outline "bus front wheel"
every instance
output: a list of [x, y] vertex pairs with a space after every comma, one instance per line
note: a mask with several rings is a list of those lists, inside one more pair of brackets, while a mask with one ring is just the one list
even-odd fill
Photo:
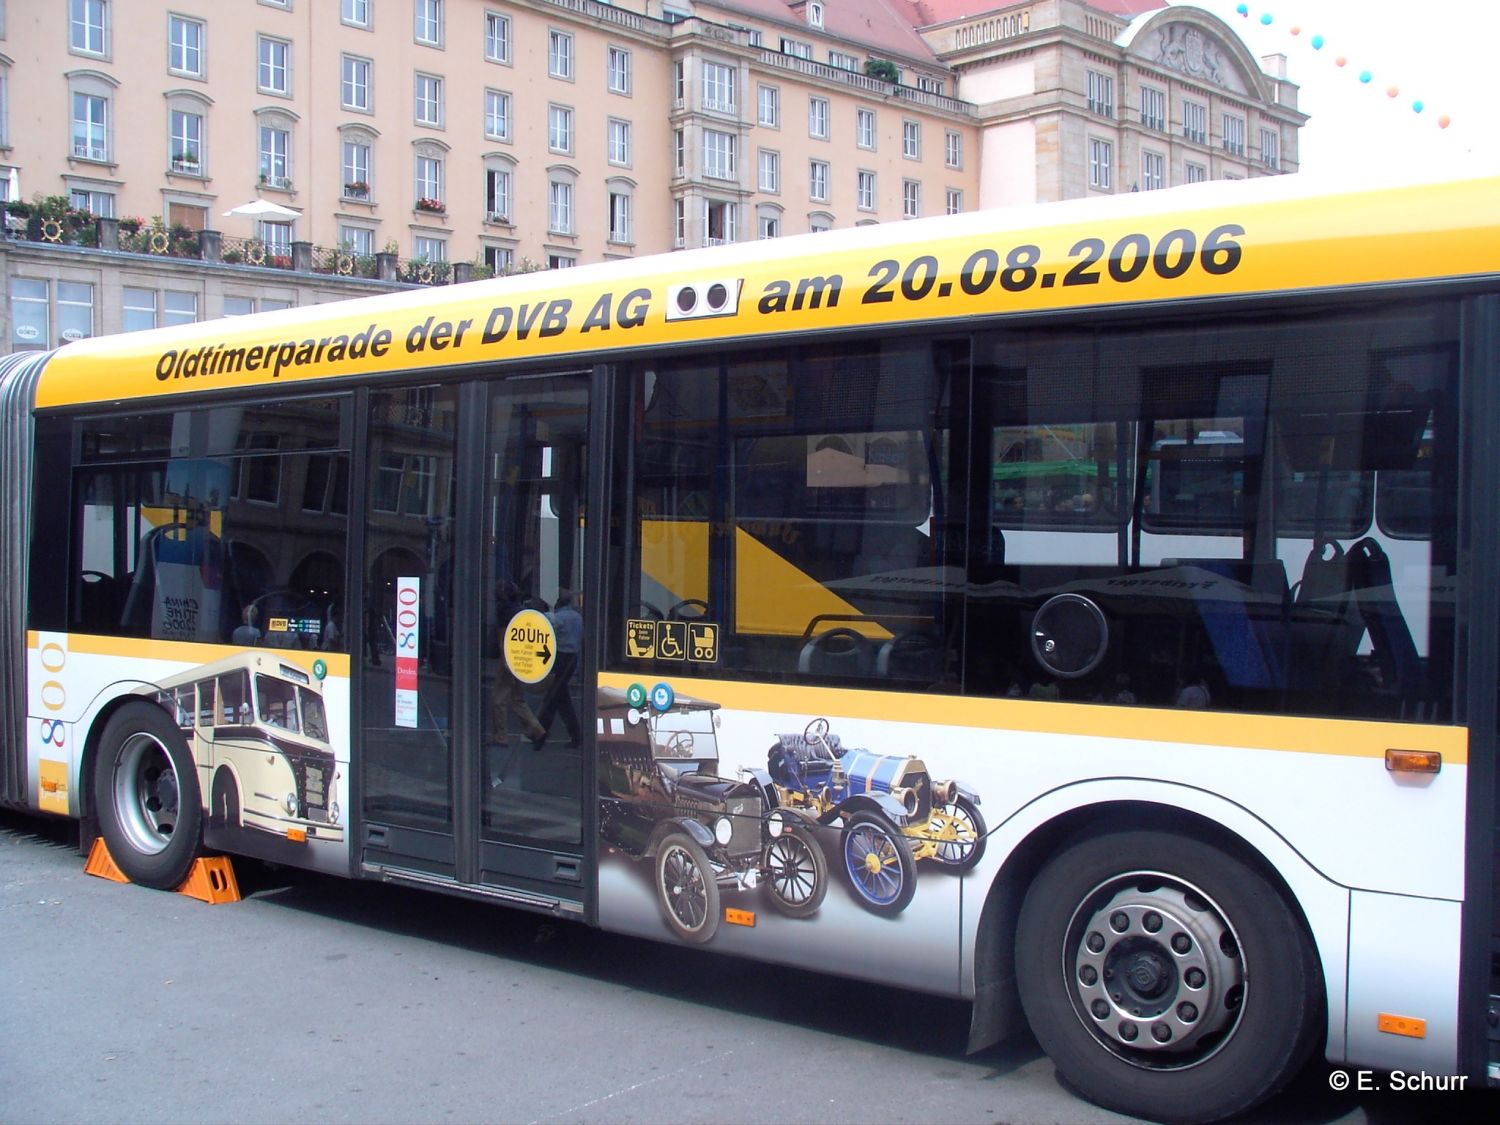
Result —
[[184, 881], [201, 847], [202, 810], [196, 767], [181, 733], [164, 710], [152, 704], [127, 707], [109, 719], [102, 733], [94, 775], [94, 798], [102, 836], [118, 869], [132, 882], [159, 889], [174, 889]]
[[1064, 1079], [1087, 1098], [1115, 1111], [1166, 1121], [1211, 1121], [1249, 1108], [1279, 1090], [1307, 1060], [1322, 1018], [1322, 988], [1315, 954], [1299, 920], [1267, 878], [1232, 854], [1200, 840], [1157, 831], [1103, 833], [1077, 841], [1051, 857], [1029, 888], [1017, 922], [1016, 969], [1022, 1003], [1034, 1033]]

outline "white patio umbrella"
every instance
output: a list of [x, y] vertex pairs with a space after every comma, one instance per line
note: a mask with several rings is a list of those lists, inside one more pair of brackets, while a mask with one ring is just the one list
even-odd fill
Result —
[[242, 216], [260, 219], [269, 218], [299, 218], [303, 213], [268, 200], [258, 199], [238, 206], [224, 213], [224, 217]]

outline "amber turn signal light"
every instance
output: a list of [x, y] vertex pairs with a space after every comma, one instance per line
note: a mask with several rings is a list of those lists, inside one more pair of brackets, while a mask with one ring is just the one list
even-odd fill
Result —
[[1424, 773], [1435, 774], [1441, 769], [1441, 754], [1437, 752], [1399, 749], [1388, 749], [1385, 753], [1385, 766], [1388, 771], [1397, 772]]

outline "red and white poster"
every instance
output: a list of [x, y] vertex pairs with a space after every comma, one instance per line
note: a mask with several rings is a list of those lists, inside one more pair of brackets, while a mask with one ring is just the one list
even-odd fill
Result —
[[418, 724], [418, 661], [420, 646], [420, 579], [416, 577], [398, 577], [396, 581], [395, 672], [394, 721], [397, 727], [417, 728]]

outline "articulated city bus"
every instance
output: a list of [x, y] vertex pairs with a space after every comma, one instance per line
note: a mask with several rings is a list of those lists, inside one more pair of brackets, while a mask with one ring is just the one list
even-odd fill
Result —
[[613, 930], [971, 1000], [975, 1050], [1027, 1024], [1071, 1086], [1105, 1107], [1164, 1120], [1213, 1120], [1268, 1098], [1310, 1059], [1496, 1084], [1496, 747], [1500, 636], [1500, 180], [1320, 193], [1289, 177], [902, 223], [578, 268], [94, 340], [3, 361], [0, 473], [6, 498], [1, 798], [9, 806], [79, 819], [138, 884], [175, 887], [204, 847], [493, 901]]

